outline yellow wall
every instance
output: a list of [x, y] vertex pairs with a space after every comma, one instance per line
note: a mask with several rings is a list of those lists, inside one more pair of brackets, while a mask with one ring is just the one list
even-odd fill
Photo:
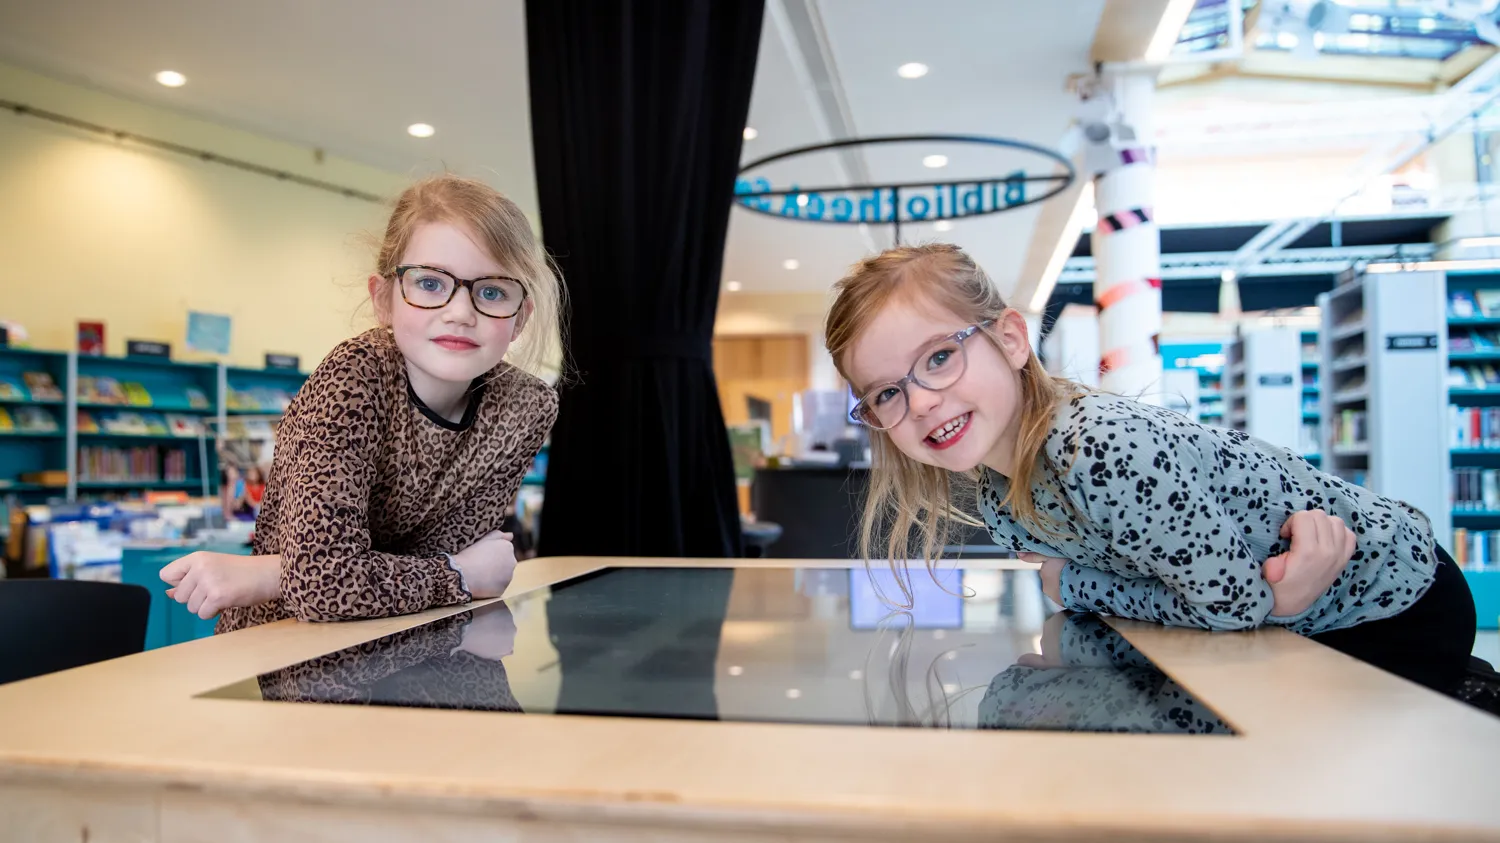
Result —
[[[186, 312], [197, 310], [233, 316], [230, 363], [259, 367], [266, 351], [298, 354], [309, 369], [334, 345], [370, 324], [361, 309], [365, 276], [374, 257], [359, 235], [379, 231], [387, 211], [380, 205], [86, 133], [6, 111], [0, 112], [0, 319], [22, 323], [36, 348], [72, 349], [78, 320], [104, 320], [110, 354], [122, 354], [126, 338], [170, 341], [177, 359], [208, 359], [185, 351]], [[311, 150], [143, 105], [0, 65], [0, 98], [104, 125], [203, 149], [381, 195], [394, 195], [407, 178], [331, 157], [319, 163]]]

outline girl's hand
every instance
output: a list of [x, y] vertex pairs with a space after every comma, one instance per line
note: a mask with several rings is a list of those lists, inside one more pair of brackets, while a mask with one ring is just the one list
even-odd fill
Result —
[[166, 591], [168, 597], [186, 605], [189, 611], [206, 620], [231, 607], [249, 607], [280, 598], [281, 557], [277, 555], [248, 556], [199, 551], [178, 559], [164, 567], [160, 573], [161, 579], [173, 587]]
[[1271, 617], [1291, 617], [1299, 614], [1311, 606], [1330, 588], [1352, 557], [1356, 548], [1356, 535], [1339, 519], [1319, 509], [1294, 512], [1283, 524], [1280, 531], [1281, 537], [1290, 539], [1289, 551], [1266, 560], [1263, 573], [1272, 590], [1274, 599]]
[[1022, 552], [1017, 555], [1022, 560], [1030, 563], [1042, 565], [1039, 572], [1042, 581], [1043, 591], [1045, 595], [1058, 605], [1063, 605], [1060, 593], [1060, 575], [1067, 560], [1062, 558], [1048, 556], [1032, 552]]
[[498, 661], [512, 653], [517, 630], [513, 614], [503, 602], [476, 611], [476, 616], [465, 625], [458, 651], [466, 651], [483, 659]]
[[[1066, 610], [1053, 613], [1045, 622], [1040, 639], [1039, 654], [1023, 654], [1018, 657], [1017, 664], [1023, 667], [1043, 669], [1050, 669], [1064, 667], [1061, 650], [1061, 632], [1070, 615]], [[1045, 559], [1056, 559], [1052, 557], [1041, 557]]]
[[469, 547], [452, 557], [473, 599], [479, 599], [500, 596], [510, 584], [517, 563], [511, 534], [497, 531], [488, 534]]

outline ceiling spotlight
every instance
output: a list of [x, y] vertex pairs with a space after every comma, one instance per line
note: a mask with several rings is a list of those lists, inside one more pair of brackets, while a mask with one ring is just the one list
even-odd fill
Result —
[[912, 62], [901, 65], [897, 70], [898, 76], [905, 79], [916, 79], [925, 76], [929, 71], [929, 67], [922, 63]]
[[798, 699], [802, 696], [802, 692], [798, 689], [792, 688], [786, 690], [786, 697], [793, 700]]
[[937, 220], [933, 226], [934, 230], [938, 232], [947, 232], [952, 230], [953, 226], [952, 222], [948, 220]]
[[155, 80], [162, 85], [171, 88], [175, 88], [183, 86], [187, 80], [185, 76], [179, 72], [171, 70], [164, 70], [159, 72], [155, 76]]
[[423, 123], [414, 123], [407, 127], [408, 134], [417, 138], [427, 138], [433, 136], [435, 132], [434, 127], [429, 124]]
[[743, 136], [744, 140], [754, 140], [758, 135], [758, 131], [752, 127], [746, 126], [743, 131]]
[[798, 260], [794, 259], [788, 259], [782, 262], [785, 270], [795, 270], [799, 268], [800, 264]]
[[741, 282], [735, 281], [728, 281], [725, 288], [730, 292], [739, 292], [742, 288]]
[[738, 676], [742, 675], [744, 671], [742, 666], [735, 665], [737, 666], [730, 666], [727, 671], [730, 676]]
[[948, 156], [940, 154], [927, 155], [923, 159], [923, 165], [928, 168], [940, 168], [945, 167], [948, 163]]

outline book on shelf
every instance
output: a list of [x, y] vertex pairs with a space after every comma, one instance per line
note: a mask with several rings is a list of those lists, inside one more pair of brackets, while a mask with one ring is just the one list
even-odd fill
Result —
[[267, 388], [258, 388], [250, 390], [242, 390], [230, 389], [228, 399], [228, 409], [253, 412], [284, 412], [290, 403], [291, 395], [284, 390]]
[[1488, 289], [1482, 289], [1474, 291], [1479, 314], [1488, 317], [1500, 316], [1500, 290]]
[[4, 375], [0, 375], [0, 400], [9, 401], [22, 401], [27, 399], [27, 394], [19, 382], [15, 381]]
[[1448, 387], [1471, 388], [1483, 388], [1500, 385], [1500, 370], [1492, 363], [1469, 363], [1460, 365], [1449, 365], [1447, 383]]
[[124, 390], [116, 379], [108, 377], [80, 376], [78, 380], [78, 394], [80, 402], [110, 405], [122, 405], [126, 403]]
[[1464, 290], [1455, 290], [1449, 292], [1448, 303], [1448, 312], [1450, 317], [1461, 318], [1471, 318], [1480, 314], [1478, 303], [1472, 291]]
[[27, 371], [22, 376], [30, 395], [31, 400], [42, 402], [60, 402], [64, 400], [63, 394], [50, 373], [43, 371]]
[[97, 420], [93, 414], [88, 411], [82, 410], [78, 410], [76, 416], [76, 423], [79, 434], [97, 434], [101, 430]]
[[141, 417], [145, 424], [147, 434], [155, 436], [163, 436], [170, 434], [169, 428], [161, 414], [155, 413], [140, 413]]
[[165, 415], [164, 421], [172, 436], [197, 438], [203, 430], [202, 421], [196, 417], [180, 414], [169, 413]]
[[1449, 405], [1450, 423], [1450, 447], [1471, 449], [1484, 448], [1500, 448], [1500, 408], [1488, 408], [1462, 407]]
[[115, 412], [101, 416], [100, 423], [105, 432], [118, 435], [146, 435], [149, 431], [144, 418], [137, 412]]
[[111, 446], [87, 446], [79, 448], [79, 481], [89, 483], [140, 483], [181, 482], [187, 479], [187, 453], [179, 448], [171, 449], [148, 446], [119, 447]]
[[1467, 352], [1485, 352], [1500, 349], [1500, 333], [1486, 330], [1473, 330], [1475, 331], [1453, 333], [1449, 335], [1449, 351], [1462, 353]]
[[1367, 411], [1363, 410], [1346, 409], [1334, 414], [1332, 421], [1332, 440], [1335, 447], [1345, 448], [1352, 447], [1366, 443], [1368, 430], [1367, 421]]
[[0, 407], [0, 432], [9, 432], [15, 430], [15, 422], [4, 407]]
[[205, 410], [210, 407], [210, 403], [206, 394], [200, 389], [196, 387], [188, 387], [185, 391], [189, 404], [192, 409]]
[[1454, 528], [1453, 533], [1453, 540], [1450, 546], [1453, 559], [1462, 569], [1474, 570], [1495, 569], [1500, 566], [1500, 531], [1492, 530], [1471, 530], [1464, 528]]
[[1455, 511], [1500, 511], [1500, 469], [1458, 468], [1450, 471], [1450, 501]]
[[121, 385], [125, 401], [130, 406], [147, 407], [152, 405], [152, 398], [149, 392], [142, 384], [135, 382], [127, 382]]
[[23, 432], [34, 433], [55, 433], [60, 429], [56, 420], [49, 411], [41, 407], [24, 406], [15, 408], [13, 414], [17, 429]]

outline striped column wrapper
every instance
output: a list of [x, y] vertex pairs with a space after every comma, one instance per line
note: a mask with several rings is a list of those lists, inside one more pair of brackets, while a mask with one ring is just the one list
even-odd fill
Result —
[[1100, 215], [1096, 231], [1101, 235], [1113, 233], [1152, 222], [1154, 217], [1153, 208], [1131, 208], [1121, 211]]
[[1145, 358], [1154, 357], [1160, 354], [1160, 334], [1152, 334], [1149, 339], [1150, 343], [1149, 349], [1123, 348], [1113, 349], [1102, 355], [1099, 370], [1101, 375], [1124, 367]]
[[1163, 286], [1160, 278], [1145, 278], [1122, 282], [1111, 286], [1095, 297], [1095, 303], [1101, 312], [1121, 300], [1131, 295], [1154, 289], [1159, 290]]

